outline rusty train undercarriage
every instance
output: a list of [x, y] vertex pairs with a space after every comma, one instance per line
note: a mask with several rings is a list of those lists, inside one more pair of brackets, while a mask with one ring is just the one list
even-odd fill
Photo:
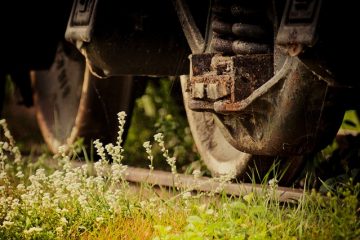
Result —
[[[346, 37], [347, 28], [334, 28], [335, 23], [349, 28], [353, 25], [351, 10], [346, 6], [319, 0], [286, 0], [282, 1], [260, 0], [201, 0], [197, 1], [177, 0], [164, 0], [153, 2], [142, 0], [125, 2], [94, 0], [65, 1], [56, 11], [57, 14], [46, 16], [55, 28], [48, 35], [42, 38], [35, 34], [29, 43], [47, 41], [47, 48], [36, 45], [40, 57], [20, 62], [13, 60], [3, 65], [2, 74], [11, 74], [23, 93], [24, 103], [30, 105], [34, 100], [39, 124], [45, 139], [51, 150], [55, 152], [60, 145], [73, 143], [78, 136], [89, 140], [99, 138], [110, 142], [116, 135], [116, 112], [124, 110], [131, 113], [136, 91], [143, 88], [146, 77], [177, 76], [181, 81], [184, 102], [191, 130], [201, 156], [212, 173], [218, 175], [234, 173], [240, 176], [256, 165], [264, 174], [275, 159], [282, 159], [284, 168], [290, 166], [285, 178], [290, 182], [304, 163], [304, 156], [320, 150], [331, 142], [340, 126], [345, 109], [358, 108], [357, 90], [359, 86], [352, 62], [343, 62], [352, 54], [346, 45], [351, 46], [353, 40]], [[35, 18], [31, 24], [36, 28], [40, 21]], [[12, 4], [8, 4], [9, 13], [16, 8]], [[38, 13], [37, 4], [29, 6]], [[61, 13], [67, 16], [65, 20], [60, 18]], [[59, 32], [65, 35], [66, 43]], [[33, 95], [29, 87], [31, 80]], [[25, 73], [17, 78], [18, 72]], [[15, 54], [10, 51], [4, 54]]]

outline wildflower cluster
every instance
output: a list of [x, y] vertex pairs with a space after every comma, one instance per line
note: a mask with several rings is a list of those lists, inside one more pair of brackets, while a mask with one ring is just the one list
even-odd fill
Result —
[[[99, 154], [100, 160], [95, 163], [95, 169], [97, 174], [101, 176], [105, 176], [109, 175], [108, 171], [111, 171], [111, 175], [113, 180], [118, 181], [123, 180], [123, 177], [128, 166], [122, 164], [123, 156], [123, 152], [124, 150], [121, 145], [123, 141], [122, 137], [124, 132], [126, 114], [127, 113], [123, 112], [118, 113], [119, 129], [116, 143], [115, 147], [112, 143], [107, 144], [104, 149], [104, 147], [100, 140], [98, 139], [94, 141], [94, 145], [96, 149], [98, 156]], [[112, 162], [111, 166], [109, 170], [109, 162], [107, 159], [107, 155], [111, 156]]]
[[168, 150], [165, 146], [164, 137], [163, 133], [158, 133], [154, 135], [155, 142], [156, 141], [160, 147], [164, 157], [171, 168], [171, 172], [176, 176], [177, 175], [176, 162], [176, 158], [174, 157], [170, 157]]
[[[126, 167], [122, 162], [123, 158], [122, 137], [126, 114], [120, 113], [118, 117], [120, 127], [116, 143], [104, 145], [98, 139], [94, 143], [99, 159], [94, 165], [96, 175], [87, 170], [93, 168], [89, 163], [76, 168], [71, 160], [71, 148], [62, 146], [55, 157], [59, 164], [59, 168], [50, 171], [27, 164], [17, 148], [4, 120], [0, 120], [3, 136], [0, 136], [0, 239], [179, 239], [357, 239], [359, 235], [360, 223], [358, 215], [360, 184], [355, 185], [352, 181], [335, 191], [330, 191], [326, 199], [315, 191], [299, 200], [297, 204], [280, 204], [274, 196], [279, 184], [275, 178], [265, 183], [271, 189], [264, 192], [251, 192], [244, 196], [227, 198], [224, 194], [221, 198], [202, 199], [207, 195], [203, 193], [195, 193], [192, 186], [187, 189], [182, 189], [179, 194], [167, 198], [156, 191], [148, 191], [143, 197], [140, 193], [134, 196], [123, 179]], [[176, 170], [176, 159], [170, 156], [164, 144], [164, 135], [160, 133], [154, 136], [174, 175], [178, 176]], [[209, 184], [214, 181], [219, 183], [212, 194], [219, 193], [235, 175], [229, 174], [209, 179]], [[152, 144], [146, 141], [143, 145], [150, 161], [149, 168], [153, 170]], [[194, 179], [200, 178], [202, 172], [198, 170], [193, 170]]]
[[[59, 162], [59, 169], [51, 173], [42, 168], [36, 169], [34, 173], [20, 171], [28, 168], [20, 165], [24, 163], [4, 120], [0, 120], [4, 133], [5, 141], [0, 143], [0, 239], [32, 239], [36, 238], [45, 239], [63, 239], [70, 236], [76, 236], [93, 228], [94, 224], [101, 225], [104, 219], [122, 213], [124, 207], [118, 202], [124, 199], [124, 187], [120, 188], [118, 184], [122, 177], [126, 168], [121, 162], [123, 150], [121, 146], [123, 130], [120, 128], [116, 146], [109, 144], [104, 147], [98, 139], [94, 144], [100, 159], [95, 165], [96, 176], [89, 174], [88, 169], [92, 169], [90, 164], [85, 164], [80, 167], [74, 167], [71, 163], [71, 154], [68, 147], [64, 146], [59, 147], [58, 152], [54, 157]], [[119, 113], [119, 124], [123, 129], [125, 113]], [[110, 165], [107, 159], [107, 153], [114, 162]], [[15, 172], [8, 170], [15, 167]], [[125, 211], [129, 210], [128, 204]]]
[[0, 141], [0, 162], [2, 162], [7, 158], [7, 154], [13, 155], [14, 163], [20, 163], [21, 159], [21, 154], [17, 146], [16, 145], [15, 141], [8, 128], [6, 121], [3, 119], [0, 120], [0, 125], [2, 129], [4, 137], [5, 137], [5, 141]]
[[151, 146], [150, 141], [147, 141], [143, 143], [143, 147], [144, 147], [147, 154], [147, 157], [150, 162], [149, 166], [148, 164], [150, 170], [152, 171], [154, 170], [153, 161], [152, 148], [152, 144]]
[[[3, 129], [5, 142], [0, 142], [0, 239], [60, 239], [77, 237], [84, 233], [91, 231], [97, 226], [101, 226], [115, 216], [128, 216], [139, 210], [127, 197], [127, 185], [123, 178], [127, 166], [122, 164], [123, 156], [122, 137], [126, 113], [118, 113], [119, 129], [116, 144], [108, 144], [104, 146], [100, 140], [95, 140], [94, 144], [99, 160], [94, 165], [95, 175], [90, 174], [88, 170], [93, 168], [89, 163], [76, 168], [71, 161], [71, 148], [67, 146], [61, 146], [54, 158], [59, 164], [59, 169], [49, 172], [42, 168], [34, 169], [26, 165], [8, 129], [5, 121], [1, 120], [0, 124]], [[166, 209], [157, 205], [161, 202], [157, 196], [143, 201], [139, 204], [148, 211], [161, 215], [165, 213]], [[154, 137], [161, 149], [174, 174], [176, 174], [175, 158], [170, 156], [164, 144], [163, 134], [159, 134]], [[150, 142], [145, 142], [144, 147], [148, 155], [150, 169], [153, 169], [153, 159]]]

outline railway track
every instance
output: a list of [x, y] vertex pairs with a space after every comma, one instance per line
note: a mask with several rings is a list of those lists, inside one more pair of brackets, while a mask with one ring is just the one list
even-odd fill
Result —
[[[159, 170], [151, 170], [143, 168], [133, 167], [128, 166], [124, 174], [124, 179], [130, 183], [137, 184], [146, 184], [158, 187], [167, 187], [169, 188], [174, 187], [181, 190], [214, 193], [214, 192], [227, 194], [233, 196], [243, 196], [252, 192], [257, 193], [261, 193], [271, 187], [258, 184], [246, 183], [235, 183], [223, 182], [216, 178], [206, 177], [200, 177], [196, 178], [192, 175], [180, 174], [174, 175], [170, 172]], [[297, 202], [304, 194], [304, 189], [297, 189], [280, 186], [274, 189], [276, 199], [282, 202]], [[86, 163], [77, 161], [72, 161], [73, 167], [80, 167]], [[58, 165], [54, 160], [50, 160], [49, 164], [53, 166]]]
[[[234, 196], [243, 196], [252, 192], [262, 192], [265, 190], [263, 185], [246, 183], [229, 183], [217, 182], [215, 178], [203, 177], [195, 178], [191, 175], [179, 174], [175, 176], [172, 173], [164, 171], [156, 170], [151, 171], [143, 168], [128, 167], [125, 174], [125, 178], [128, 182], [135, 183], [146, 183], [148, 184], [166, 187], [174, 187], [182, 189], [190, 189], [194, 191], [208, 192], [212, 192], [217, 189], [224, 193]], [[279, 187], [275, 189], [276, 197], [282, 202], [287, 202], [298, 201], [303, 195], [304, 191], [300, 189], [289, 188], [285, 187]]]

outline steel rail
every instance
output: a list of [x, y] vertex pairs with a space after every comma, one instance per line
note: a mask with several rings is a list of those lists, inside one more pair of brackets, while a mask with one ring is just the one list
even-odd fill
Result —
[[[125, 173], [125, 178], [128, 182], [137, 183], [144, 183], [161, 186], [170, 187], [174, 187], [182, 189], [189, 190], [208, 192], [220, 191], [226, 194], [236, 196], [243, 196], [252, 192], [260, 193], [265, 191], [268, 186], [264, 187], [263, 185], [247, 183], [224, 183], [216, 181], [216, 178], [202, 177], [196, 178], [191, 175], [179, 174], [175, 175], [169, 172], [157, 170], [150, 171], [150, 170], [142, 168], [128, 167]], [[282, 202], [296, 202], [303, 196], [304, 190], [284, 187], [277, 187], [275, 190], [275, 197]]]
[[[257, 193], [265, 193], [265, 191], [269, 191], [269, 186], [265, 186], [260, 184], [246, 183], [225, 183], [216, 178], [206, 177], [200, 177], [196, 178], [192, 175], [180, 174], [175, 175], [170, 172], [158, 170], [151, 170], [143, 168], [133, 167], [128, 166], [124, 174], [124, 179], [130, 183], [141, 183], [164, 187], [174, 187], [180, 190], [220, 193], [224, 193], [233, 196], [244, 196], [252, 192]], [[298, 202], [304, 193], [304, 189], [298, 189], [279, 186], [273, 190], [274, 192], [274, 198], [278, 199], [281, 202]], [[85, 162], [75, 161], [71, 161], [73, 167], [80, 167], [85, 164]], [[54, 159], [49, 161], [50, 165], [58, 164]]]

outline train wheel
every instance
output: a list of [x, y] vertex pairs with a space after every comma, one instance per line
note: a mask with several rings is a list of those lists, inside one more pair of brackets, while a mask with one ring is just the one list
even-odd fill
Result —
[[302, 168], [305, 159], [301, 156], [297, 156], [279, 159], [281, 158], [270, 156], [257, 156], [242, 152], [233, 147], [225, 138], [219, 128], [215, 123], [215, 119], [213, 114], [208, 112], [198, 112], [190, 110], [187, 105], [187, 102], [189, 98], [188, 93], [186, 90], [188, 76], [184, 75], [180, 77], [185, 108], [189, 124], [195, 143], [200, 154], [207, 167], [214, 176], [225, 175], [231, 174], [232, 175], [240, 176], [240, 179], [248, 179], [252, 169], [261, 176], [263, 176], [267, 173], [274, 163], [274, 161], [279, 161], [279, 167], [280, 171], [286, 169], [286, 171], [281, 181], [285, 184], [290, 184], [297, 174]]
[[60, 44], [58, 48], [54, 62], [48, 71], [35, 71], [31, 73], [34, 93], [34, 102], [38, 123], [44, 138], [48, 146], [52, 152], [56, 152], [59, 146], [66, 144], [73, 144], [77, 138], [82, 137], [87, 144], [93, 140], [98, 138], [106, 142], [112, 141], [116, 138], [118, 122], [116, 114], [120, 111], [124, 111], [130, 114], [135, 99], [134, 94], [135, 90], [133, 77], [129, 76], [108, 78], [109, 79], [98, 79], [92, 75], [85, 65], [85, 62], [82, 56], [76, 52], [77, 50], [64, 44]]
[[227, 142], [220, 130], [216, 125], [214, 121], [213, 114], [208, 112], [196, 112], [189, 109], [187, 103], [189, 98], [188, 93], [186, 90], [187, 80], [188, 76], [183, 75], [181, 77], [181, 84], [185, 108], [190, 128], [197, 148], [202, 158], [210, 171], [215, 175], [229, 174], [234, 171], [234, 173], [239, 174], [245, 170], [251, 158], [251, 155], [246, 153], [240, 152]]

